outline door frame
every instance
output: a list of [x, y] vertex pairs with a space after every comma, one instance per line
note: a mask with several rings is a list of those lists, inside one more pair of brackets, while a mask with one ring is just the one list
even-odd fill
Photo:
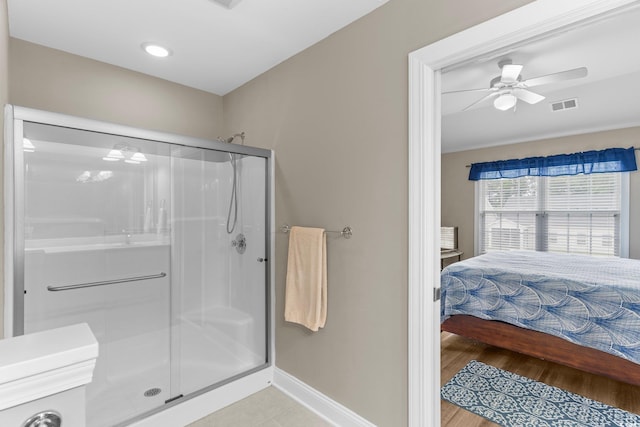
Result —
[[440, 426], [440, 360], [439, 301], [434, 301], [439, 285], [440, 264], [439, 259], [440, 224], [441, 112], [440, 105], [441, 79], [440, 70], [501, 48], [528, 40], [595, 17], [618, 8], [640, 2], [636, 0], [537, 0], [522, 7], [417, 50], [409, 53], [409, 118], [408, 122], [409, 150], [409, 212], [408, 305], [408, 418], [410, 427]]

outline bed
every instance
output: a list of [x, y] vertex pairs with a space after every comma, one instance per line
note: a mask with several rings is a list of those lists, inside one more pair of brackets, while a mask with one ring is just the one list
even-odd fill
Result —
[[449, 265], [441, 272], [441, 329], [489, 344], [548, 360], [629, 383], [640, 385], [640, 261], [620, 258], [598, 258], [586, 256], [528, 251], [490, 252], [489, 253]]

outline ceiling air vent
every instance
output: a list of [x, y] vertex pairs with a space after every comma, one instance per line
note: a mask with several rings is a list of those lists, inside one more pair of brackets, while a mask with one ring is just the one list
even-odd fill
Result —
[[214, 1], [230, 9], [231, 9], [237, 5], [242, 0], [212, 0]]
[[556, 102], [550, 104], [551, 106], [551, 110], [555, 112], [564, 110], [573, 109], [578, 107], [577, 98], [572, 98], [574, 99], [570, 99]]

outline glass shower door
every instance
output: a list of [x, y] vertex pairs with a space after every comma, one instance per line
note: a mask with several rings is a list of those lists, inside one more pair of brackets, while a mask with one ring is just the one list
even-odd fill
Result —
[[168, 145], [130, 138], [26, 122], [24, 126], [23, 160], [22, 165], [24, 189], [23, 267], [24, 275], [24, 334], [84, 322], [88, 323], [99, 342], [99, 354], [92, 383], [87, 386], [87, 420], [90, 427], [111, 426], [162, 405], [170, 394], [170, 262], [169, 214], [170, 196], [170, 158]]
[[[269, 362], [267, 237], [268, 195], [268, 151], [216, 143], [217, 150], [198, 148], [209, 143], [168, 137], [165, 142], [24, 121], [16, 132], [25, 136], [21, 144], [14, 144], [15, 195], [14, 220], [15, 249], [13, 255], [15, 334], [28, 333], [86, 322], [99, 341], [99, 353], [92, 382], [87, 387], [87, 427], [119, 426], [161, 410], [174, 400], [194, 396], [266, 367]], [[227, 147], [245, 154], [221, 151]]]
[[172, 203], [173, 320], [173, 355], [172, 380], [176, 395], [185, 395], [226, 382], [234, 377], [265, 365], [267, 356], [266, 216], [266, 190], [267, 162], [265, 158], [197, 148], [174, 147], [172, 154]]

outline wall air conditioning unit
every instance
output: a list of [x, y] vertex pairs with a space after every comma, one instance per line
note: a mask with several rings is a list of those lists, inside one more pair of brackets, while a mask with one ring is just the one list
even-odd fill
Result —
[[213, 0], [213, 1], [230, 9], [234, 8], [237, 4], [239, 4], [241, 0]]

